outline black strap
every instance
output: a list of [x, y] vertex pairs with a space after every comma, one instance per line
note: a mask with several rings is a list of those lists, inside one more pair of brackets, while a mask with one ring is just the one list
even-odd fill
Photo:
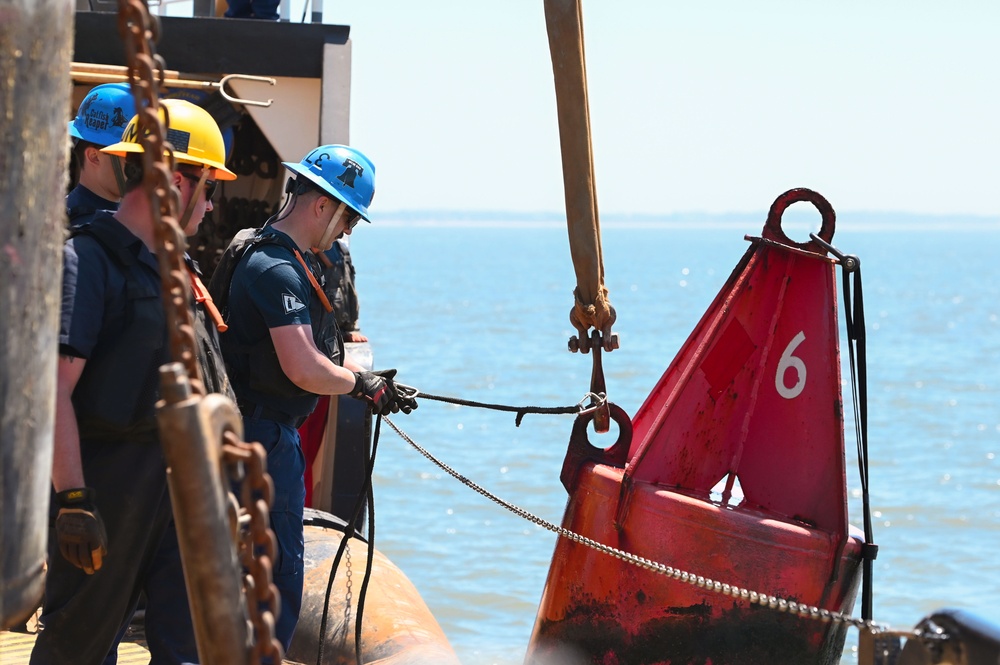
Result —
[[[371, 454], [366, 460], [365, 483], [358, 495], [351, 515], [330, 569], [322, 614], [319, 635], [326, 635], [331, 598], [335, 577], [348, 542], [352, 534], [356, 533], [361, 519], [361, 511], [365, 506], [366, 498], [369, 518], [368, 550], [365, 574], [359, 597], [355, 621], [355, 655], [357, 664], [361, 665], [361, 634], [363, 622], [363, 615], [366, 593], [373, 565], [374, 547], [374, 504], [372, 488], [372, 476], [380, 435], [381, 418], [376, 417]], [[324, 661], [325, 640], [319, 640], [316, 664], [321, 665]], [[371, 406], [366, 411], [366, 419], [372, 415]]]
[[[867, 397], [866, 344], [861, 269], [860, 260], [856, 257], [847, 257], [853, 261], [842, 260], [845, 311], [854, 405], [855, 423], [857, 434], [857, 450], [862, 496], [865, 542], [862, 552], [863, 560], [862, 619], [872, 620], [872, 608], [873, 562], [877, 555], [878, 546], [874, 543], [869, 490], [869, 467], [867, 434], [868, 430]], [[854, 294], [853, 304], [851, 292], [852, 281]]]
[[557, 407], [549, 407], [527, 406], [521, 407], [487, 403], [420, 392], [418, 396], [424, 399], [459, 405], [516, 413], [515, 425], [519, 427], [525, 415], [530, 414], [579, 414], [582, 408], [580, 405]]
[[842, 282], [852, 386], [852, 399], [855, 422], [858, 460], [862, 497], [865, 541], [861, 551], [863, 566], [862, 605], [862, 618], [868, 621], [872, 620], [873, 580], [873, 562], [877, 556], [878, 546], [874, 543], [869, 490], [869, 467], [867, 433], [868, 429], [867, 398], [866, 344], [861, 267], [861, 261], [857, 256], [844, 254], [815, 234], [810, 234], [811, 238], [822, 246], [839, 260], [843, 271]]

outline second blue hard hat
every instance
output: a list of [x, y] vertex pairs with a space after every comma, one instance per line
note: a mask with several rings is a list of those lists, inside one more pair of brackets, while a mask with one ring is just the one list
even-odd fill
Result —
[[76, 116], [69, 124], [69, 134], [73, 138], [90, 142], [103, 147], [119, 142], [126, 126], [135, 114], [134, 100], [128, 84], [122, 83], [112, 83], [95, 86], [82, 101]]

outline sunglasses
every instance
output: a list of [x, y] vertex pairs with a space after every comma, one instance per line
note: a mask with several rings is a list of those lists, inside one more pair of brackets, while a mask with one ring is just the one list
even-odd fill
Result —
[[[204, 184], [204, 189], [206, 200], [212, 200], [217, 189], [218, 181], [212, 180], [206, 180]], [[192, 173], [182, 172], [180, 173], [184, 178], [196, 183], [200, 181], [201, 177]]]

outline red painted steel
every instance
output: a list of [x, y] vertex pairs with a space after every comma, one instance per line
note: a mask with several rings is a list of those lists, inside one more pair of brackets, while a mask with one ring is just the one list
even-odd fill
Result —
[[[851, 611], [860, 576], [860, 540], [848, 532], [835, 266], [816, 243], [792, 243], [781, 230], [781, 214], [794, 201], [812, 201], [824, 217], [820, 237], [832, 241], [835, 213], [822, 196], [808, 190], [791, 190], [774, 202], [762, 238], [748, 238], [752, 245], [634, 418], [634, 436], [602, 452], [586, 442], [586, 421], [575, 427], [561, 478], [571, 494], [563, 526], [605, 544], [727, 584], [845, 613]], [[843, 628], [754, 606], [655, 574], [562, 538], [557, 543], [526, 661], [545, 664], [557, 656], [574, 663], [837, 663], [845, 635]]]

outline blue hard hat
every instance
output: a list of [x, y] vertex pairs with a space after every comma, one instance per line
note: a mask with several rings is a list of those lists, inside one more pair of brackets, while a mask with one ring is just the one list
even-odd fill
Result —
[[368, 210], [374, 195], [374, 167], [368, 158], [358, 150], [344, 145], [325, 145], [314, 149], [299, 163], [283, 162], [284, 166], [298, 176], [304, 178], [326, 193], [346, 204], [360, 214], [363, 219], [370, 222]]
[[90, 142], [103, 147], [119, 142], [126, 126], [135, 114], [135, 107], [129, 84], [122, 83], [111, 83], [96, 86], [87, 95], [82, 102], [75, 118], [69, 124], [69, 133], [71, 137]]

